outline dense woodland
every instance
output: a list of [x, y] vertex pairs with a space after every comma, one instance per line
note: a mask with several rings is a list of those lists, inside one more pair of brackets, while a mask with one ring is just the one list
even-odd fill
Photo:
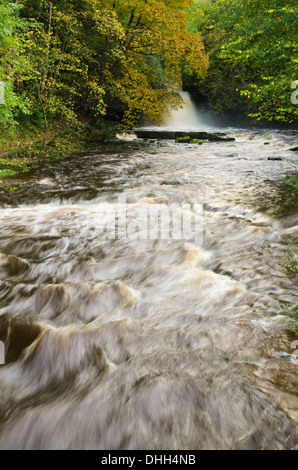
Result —
[[53, 123], [65, 123], [69, 126], [84, 123], [99, 129], [107, 129], [115, 125], [128, 129], [141, 122], [160, 122], [168, 109], [182, 105], [179, 91], [182, 87], [192, 93], [198, 104], [219, 114], [231, 114], [251, 117], [252, 122], [271, 122], [276, 125], [296, 126], [298, 121], [298, 106], [291, 101], [291, 94], [296, 92], [290, 87], [298, 77], [297, 67], [298, 63], [298, 8], [296, 0], [56, 0], [25, 0], [21, 3], [1, 0], [0, 5], [0, 78], [5, 99], [0, 107], [0, 126], [2, 134], [46, 132]]

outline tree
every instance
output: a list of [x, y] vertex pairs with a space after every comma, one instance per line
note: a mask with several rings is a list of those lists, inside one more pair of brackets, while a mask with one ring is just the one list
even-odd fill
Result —
[[176, 92], [181, 84], [181, 67], [185, 61], [192, 73], [205, 73], [208, 62], [198, 33], [190, 34], [186, 29], [187, 16], [185, 11], [192, 0], [114, 0], [85, 0], [81, 1], [47, 0], [25, 0], [23, 14], [27, 19], [34, 18], [37, 23], [27, 34], [27, 52], [34, 64], [35, 76], [32, 82], [31, 94], [35, 96], [36, 107], [41, 109], [44, 121], [45, 129], [54, 117], [69, 120], [75, 119], [79, 115], [88, 116], [93, 119], [106, 115], [122, 119], [125, 127], [130, 127], [138, 122], [141, 117], [156, 121], [160, 121], [168, 107], [181, 105], [180, 95]]
[[[225, 18], [219, 21], [223, 21], [229, 38], [227, 44], [222, 47], [220, 57], [237, 65], [245, 87], [241, 92], [252, 104], [250, 108], [250, 116], [259, 119], [273, 120], [291, 123], [298, 118], [298, 109], [292, 105], [290, 98], [291, 92], [291, 83], [297, 78], [298, 50], [298, 5], [294, 0], [268, 0], [264, 1], [248, 0], [246, 2], [240, 1], [230, 7], [228, 13], [225, 9]], [[219, 2], [218, 16], [223, 14], [223, 2]]]
[[129, 128], [144, 116], [153, 121], [160, 121], [166, 110], [169, 106], [179, 106], [180, 100], [177, 91], [181, 83], [181, 68], [183, 63], [187, 63], [193, 73], [206, 73], [208, 62], [198, 33], [192, 35], [186, 30], [187, 16], [185, 11], [191, 2], [190, 0], [118, 0], [113, 1], [87, 0], [88, 9], [84, 15], [89, 21], [89, 35], [88, 47], [101, 57], [100, 62], [94, 61], [91, 68], [91, 72], [95, 82], [99, 84], [104, 90], [107, 106], [111, 100], [116, 100], [124, 109], [124, 123]]
[[[215, 72], [215, 64], [219, 64], [219, 70], [225, 72], [227, 77], [231, 77], [227, 84], [230, 89], [232, 83], [235, 88], [230, 90], [234, 102], [242, 98], [246, 104], [247, 114], [257, 120], [276, 121], [293, 124], [298, 118], [298, 110], [291, 101], [291, 84], [298, 76], [297, 66], [298, 12], [297, 2], [293, 0], [217, 0], [209, 3], [205, 9], [205, 14], [208, 20], [204, 25], [205, 30], [203, 34], [209, 44], [212, 38], [219, 37], [219, 47], [211, 52], [211, 63], [210, 72]], [[217, 104], [223, 95], [228, 99], [227, 94], [218, 94]]]
[[0, 1], [0, 77], [2, 98], [0, 106], [0, 130], [4, 131], [13, 130], [17, 124], [16, 116], [20, 112], [27, 114], [29, 113], [30, 103], [24, 92], [24, 82], [30, 74], [30, 64], [24, 53], [23, 36], [28, 27], [28, 23], [20, 18], [19, 13], [21, 9], [20, 5], [7, 1]]
[[80, 40], [80, 31], [81, 25], [72, 6], [65, 2], [55, 3], [51, 1], [43, 0], [39, 3], [39, 9], [32, 12], [33, 2], [27, 0], [24, 15], [34, 16], [35, 21], [26, 35], [26, 50], [33, 67], [32, 79], [28, 89], [34, 103], [35, 111], [41, 112], [44, 124], [45, 134], [45, 140], [49, 123], [55, 119], [67, 122], [77, 122], [77, 113], [75, 109], [77, 101], [81, 96], [81, 84], [87, 85], [87, 66], [83, 63], [85, 52]]
[[181, 69], [186, 65], [190, 74], [205, 74], [208, 62], [199, 33], [190, 34], [187, 30], [187, 9], [193, 0], [23, 0], [23, 5], [1, 0], [0, 60], [0, 80], [5, 82], [7, 105], [1, 109], [2, 120], [8, 124], [21, 119], [21, 113], [31, 112], [31, 120], [43, 125], [46, 140], [49, 124], [55, 121], [72, 122], [85, 118], [94, 123], [102, 120], [104, 116], [123, 123], [123, 127], [131, 127], [144, 118], [154, 121], [161, 121], [166, 111], [173, 107], [181, 107], [181, 99], [178, 91], [181, 84]]
[[244, 98], [237, 92], [237, 88], [241, 87], [236, 68], [233, 63], [229, 63], [220, 57], [221, 47], [225, 44], [227, 35], [223, 27], [217, 24], [215, 28], [214, 15], [215, 4], [210, 0], [196, 0], [191, 6], [188, 13], [188, 28], [190, 32], [199, 31], [203, 39], [206, 52], [209, 57], [209, 66], [207, 76], [189, 77], [186, 73], [184, 79], [185, 85], [189, 90], [197, 101], [202, 103], [219, 114], [225, 115], [229, 113], [233, 113], [234, 119], [236, 114], [245, 113], [244, 102]]

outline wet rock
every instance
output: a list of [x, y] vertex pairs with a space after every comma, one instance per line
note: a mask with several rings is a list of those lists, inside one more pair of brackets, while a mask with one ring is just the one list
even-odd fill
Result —
[[232, 153], [234, 154], [229, 154], [225, 156], [229, 158], [234, 158], [238, 157], [238, 154], [236, 153]]
[[268, 160], [271, 161], [281, 161], [284, 159], [281, 157], [268, 157]]
[[190, 136], [187, 136], [183, 137], [177, 137], [175, 140], [176, 143], [189, 143], [191, 142], [191, 138]]
[[175, 140], [176, 143], [185, 143], [201, 145], [204, 143], [202, 141], [197, 139], [193, 139], [189, 136], [185, 136], [187, 137], [177, 137]]
[[177, 131], [153, 130], [155, 131], [143, 129], [141, 130], [137, 130], [136, 134], [138, 138], [156, 139], [160, 139], [173, 140], [183, 138], [187, 139], [187, 142], [182, 143], [190, 143], [191, 139], [206, 140], [212, 142], [234, 142], [236, 138], [230, 137], [226, 137], [226, 134], [222, 133], [197, 132], [196, 131], [192, 132]]
[[6, 196], [2, 194], [0, 196], [0, 208], [6, 208], [10, 203], [11, 202], [9, 198]]
[[298, 151], [298, 145], [297, 147], [291, 148], [288, 150], [293, 151]]
[[182, 184], [178, 181], [164, 181], [160, 184], [163, 185], [173, 185], [173, 186], [177, 185], [181, 185]]

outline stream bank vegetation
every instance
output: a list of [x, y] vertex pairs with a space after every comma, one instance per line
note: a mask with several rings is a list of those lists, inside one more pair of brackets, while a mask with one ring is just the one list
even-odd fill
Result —
[[290, 334], [298, 337], [298, 304], [297, 304], [289, 307], [282, 311], [283, 315], [285, 315], [289, 318], [291, 319], [291, 323], [289, 325], [288, 330]]
[[[298, 272], [298, 236], [285, 240], [287, 247], [287, 253], [283, 257], [281, 265], [285, 267], [288, 273], [289, 277], [293, 278], [297, 278]], [[291, 319], [291, 323], [289, 325], [289, 332], [294, 335], [298, 336], [298, 303], [290, 306], [285, 306], [284, 310], [281, 313], [285, 315]]]

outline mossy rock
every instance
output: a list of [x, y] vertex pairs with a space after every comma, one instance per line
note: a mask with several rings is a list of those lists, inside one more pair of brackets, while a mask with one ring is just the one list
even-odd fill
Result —
[[165, 185], [172, 185], [174, 186], [181, 185], [181, 183], [177, 181], [164, 181], [160, 184]]
[[191, 143], [191, 139], [192, 140], [190, 136], [186, 136], [182, 137], [177, 137], [175, 140], [176, 143]]

